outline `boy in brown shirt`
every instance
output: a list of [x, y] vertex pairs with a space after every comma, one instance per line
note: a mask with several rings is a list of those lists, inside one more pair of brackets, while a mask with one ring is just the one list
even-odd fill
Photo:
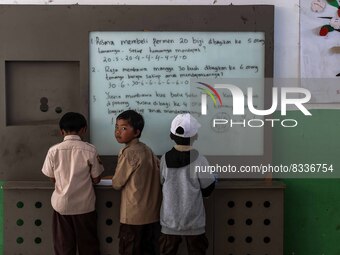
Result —
[[119, 236], [120, 240], [119, 245], [119, 253], [123, 255], [148, 254], [149, 255], [159, 254], [159, 247], [158, 242], [160, 231], [159, 217], [161, 200], [161, 193], [159, 165], [159, 160], [148, 146], [139, 141], [144, 125], [144, 119], [140, 114], [132, 110], [128, 110], [120, 114], [116, 119], [115, 132], [115, 137], [119, 143], [124, 143], [125, 147], [119, 152], [117, 166], [112, 181], [112, 185], [114, 189], [121, 189], [120, 224]]

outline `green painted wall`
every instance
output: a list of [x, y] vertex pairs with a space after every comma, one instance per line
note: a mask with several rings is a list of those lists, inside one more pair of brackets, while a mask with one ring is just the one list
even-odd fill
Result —
[[[285, 255], [340, 255], [340, 179], [283, 179], [287, 186], [285, 193]], [[273, 164], [306, 163], [324, 163], [333, 164], [335, 171], [340, 171], [340, 110], [311, 110], [312, 116], [306, 117], [298, 111], [292, 111], [288, 113], [287, 118], [292, 118], [297, 120], [299, 124], [294, 128], [287, 128], [275, 127], [273, 134]], [[3, 208], [0, 206], [0, 255], [3, 255]], [[3, 190], [0, 188], [0, 205], [3, 204]], [[276, 118], [282, 118], [278, 114]]]
[[[311, 179], [283, 179], [287, 186], [285, 193], [285, 251], [284, 255], [340, 255], [340, 179]], [[306, 163], [324, 163], [333, 164], [335, 171], [340, 171], [340, 110], [311, 110], [312, 116], [306, 117], [299, 111], [293, 111], [288, 113], [287, 118], [292, 118], [297, 120], [299, 124], [294, 128], [275, 128], [273, 134], [273, 164]], [[279, 114], [275, 117], [280, 118]]]

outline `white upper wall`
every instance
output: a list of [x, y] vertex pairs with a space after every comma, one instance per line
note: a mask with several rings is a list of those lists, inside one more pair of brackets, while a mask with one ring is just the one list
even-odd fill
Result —
[[118, 1], [108, 0], [0, 0], [0, 4], [21, 4], [60, 5], [70, 5], [74, 4], [85, 5], [227, 5], [231, 4], [236, 5], [257, 5], [266, 4], [275, 6], [275, 17], [274, 50], [274, 77], [279, 78], [299, 78], [299, 4], [299, 0], [239, 0], [235, 1], [225, 0], [213, 0], [209, 1], [205, 0], [125, 0]]

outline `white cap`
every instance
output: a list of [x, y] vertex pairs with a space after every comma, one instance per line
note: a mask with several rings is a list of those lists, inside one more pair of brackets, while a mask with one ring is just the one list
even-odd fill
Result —
[[[180, 114], [176, 116], [173, 120], [171, 124], [171, 130], [170, 128], [171, 133], [177, 136], [187, 138], [195, 136], [197, 134], [198, 130], [201, 126], [197, 120], [192, 116], [188, 113], [184, 114]], [[184, 131], [184, 133], [182, 134], [176, 133], [176, 131], [178, 127], [182, 127]]]

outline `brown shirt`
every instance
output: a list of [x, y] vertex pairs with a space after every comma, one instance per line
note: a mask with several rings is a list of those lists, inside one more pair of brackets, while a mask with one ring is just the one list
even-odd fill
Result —
[[159, 221], [161, 198], [161, 189], [160, 182], [159, 161], [150, 148], [143, 143], [139, 142], [139, 139], [134, 139], [121, 150], [118, 156], [118, 161], [115, 173], [112, 179], [112, 184], [113, 188], [122, 190], [121, 197], [120, 218], [120, 222], [124, 224], [139, 225], [147, 224]]

